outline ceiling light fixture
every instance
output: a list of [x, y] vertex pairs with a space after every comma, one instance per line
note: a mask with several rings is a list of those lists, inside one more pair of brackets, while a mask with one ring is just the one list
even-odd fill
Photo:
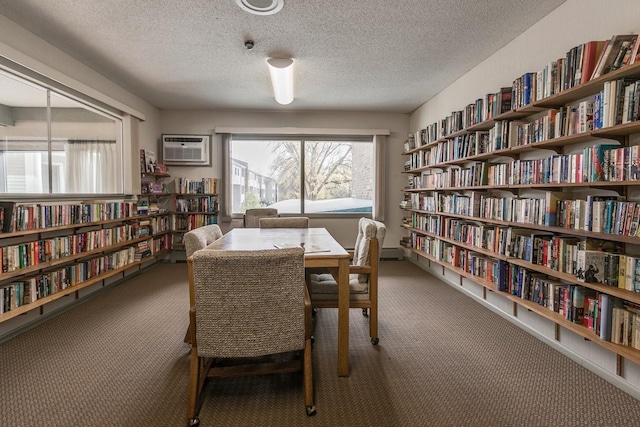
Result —
[[252, 14], [259, 15], [270, 15], [274, 14], [278, 12], [283, 8], [284, 4], [284, 0], [236, 0], [236, 3], [244, 10]]
[[271, 58], [267, 60], [275, 98], [276, 102], [283, 105], [289, 104], [294, 100], [293, 85], [293, 59], [281, 59]]

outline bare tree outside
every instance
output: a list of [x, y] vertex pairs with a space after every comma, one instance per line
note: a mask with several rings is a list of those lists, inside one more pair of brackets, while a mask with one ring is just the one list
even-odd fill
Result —
[[[320, 200], [351, 197], [352, 168], [352, 143], [342, 142], [325, 142], [305, 141], [305, 161], [304, 192], [306, 200]], [[301, 161], [300, 148], [301, 144], [297, 142], [283, 142], [276, 145], [274, 149], [275, 157], [272, 164], [272, 175], [278, 183], [279, 200], [300, 199], [300, 190], [299, 186]]]

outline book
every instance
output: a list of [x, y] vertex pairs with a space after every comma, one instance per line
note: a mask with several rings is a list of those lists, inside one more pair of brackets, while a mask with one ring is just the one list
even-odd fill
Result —
[[590, 80], [597, 78], [612, 71], [614, 71], [624, 65], [622, 62], [626, 53], [626, 49], [632, 49], [634, 44], [637, 40], [637, 35], [631, 34], [626, 35], [615, 35], [611, 38], [603, 49], [597, 65], [592, 75]]
[[608, 254], [605, 252], [596, 250], [578, 249], [576, 270], [576, 276], [579, 281], [590, 283], [604, 283], [605, 266], [605, 262]]
[[604, 283], [610, 286], [618, 287], [619, 271], [620, 254], [607, 253], [605, 261], [604, 279]]
[[614, 308], [621, 305], [617, 298], [611, 295], [603, 293], [599, 293], [598, 297], [599, 305], [599, 335], [601, 339], [608, 341], [612, 341], [612, 317]]
[[149, 150], [145, 150], [144, 157], [145, 155], [145, 169], [146, 173], [154, 173], [155, 171], [155, 165], [156, 161], [155, 154], [154, 152]]
[[10, 232], [14, 231], [15, 227], [15, 211], [16, 203], [9, 201], [0, 201], [0, 208], [1, 230], [3, 232]]
[[140, 169], [141, 173], [143, 173], [147, 172], [146, 154], [144, 149], [140, 149]]
[[585, 302], [585, 298], [591, 298], [595, 297], [595, 291], [584, 287], [579, 285], [572, 285], [571, 288], [572, 292], [571, 301], [571, 307], [570, 320], [575, 323], [582, 324], [584, 319]]
[[602, 40], [600, 41], [590, 41], [584, 44], [583, 48], [581, 70], [581, 78], [579, 83], [585, 83], [591, 79], [596, 65], [606, 41]]

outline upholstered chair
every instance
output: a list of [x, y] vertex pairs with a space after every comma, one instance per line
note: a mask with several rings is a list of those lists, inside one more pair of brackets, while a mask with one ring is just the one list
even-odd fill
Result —
[[[358, 225], [358, 231], [350, 266], [350, 308], [361, 308], [365, 316], [369, 315], [369, 325], [371, 342], [375, 345], [379, 343], [378, 332], [378, 268], [381, 248], [382, 248], [386, 232], [386, 226], [381, 222], [365, 218], [361, 218]], [[335, 279], [330, 273], [314, 274], [308, 274], [307, 280], [314, 309], [319, 308], [338, 308], [338, 287]]]
[[269, 218], [260, 218], [259, 223], [259, 228], [308, 228], [309, 224], [309, 217], [271, 217]]
[[208, 378], [287, 372], [303, 371], [304, 398], [307, 414], [312, 416], [316, 411], [313, 401], [312, 348], [311, 341], [311, 304], [305, 284], [304, 251], [301, 247], [252, 251], [218, 250], [199, 250], [188, 261], [191, 293], [194, 299], [191, 303], [190, 317], [192, 322], [190, 377], [188, 391], [188, 417], [190, 425], [196, 425], [203, 392]]
[[257, 208], [253, 209], [247, 209], [244, 215], [244, 228], [258, 228], [260, 218], [273, 217], [277, 217], [278, 213], [277, 209], [273, 208]]
[[186, 252], [186, 257], [190, 257], [196, 250], [203, 249], [210, 244], [222, 237], [223, 234], [220, 228], [217, 224], [213, 224], [196, 228], [184, 234], [184, 241]]
[[[187, 258], [193, 255], [198, 250], [206, 248], [210, 244], [222, 237], [223, 234], [220, 228], [217, 224], [213, 224], [196, 228], [184, 234], [184, 241]], [[184, 337], [184, 342], [189, 343], [191, 324]]]

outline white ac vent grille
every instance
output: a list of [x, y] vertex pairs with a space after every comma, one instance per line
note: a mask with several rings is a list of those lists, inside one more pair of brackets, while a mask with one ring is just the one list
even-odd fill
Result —
[[209, 155], [210, 135], [162, 135], [162, 142], [163, 162], [168, 165], [186, 165], [201, 166], [210, 164]]

